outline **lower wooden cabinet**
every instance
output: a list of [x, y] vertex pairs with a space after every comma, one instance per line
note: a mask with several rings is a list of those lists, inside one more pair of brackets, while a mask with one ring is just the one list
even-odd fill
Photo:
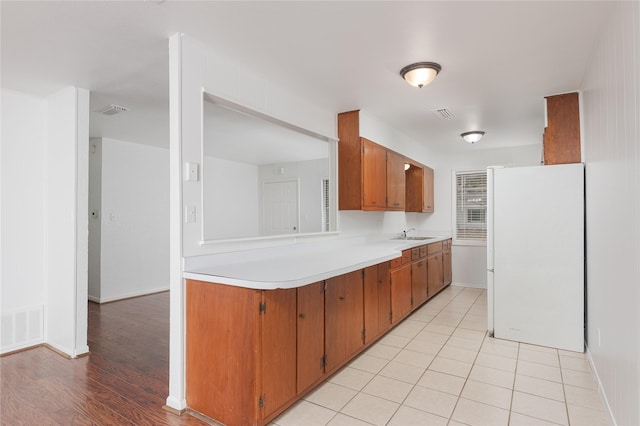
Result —
[[390, 262], [384, 262], [379, 264], [368, 267], [364, 269], [364, 320], [365, 338], [364, 343], [368, 344], [387, 331], [391, 325]]
[[452, 240], [447, 240], [443, 242], [443, 252], [442, 256], [443, 260], [443, 274], [444, 286], [448, 285], [452, 283], [452, 268], [451, 245]]
[[423, 258], [412, 263], [411, 268], [411, 277], [412, 299], [412, 307], [417, 307], [423, 304], [428, 299], [428, 275], [427, 260]]
[[323, 377], [324, 373], [325, 336], [324, 332], [325, 328], [324, 319], [325, 314], [324, 291], [324, 281], [297, 288], [297, 393], [303, 392]]
[[346, 359], [358, 351], [364, 344], [364, 324], [363, 277], [361, 269], [353, 272], [328, 279], [325, 288], [325, 349], [326, 361], [325, 370], [329, 372], [334, 370], [343, 364]]
[[432, 244], [428, 246], [427, 264], [428, 274], [428, 291], [429, 297], [431, 297], [440, 291], [444, 286], [442, 250], [442, 244], [438, 242], [438, 245]]
[[405, 250], [400, 258], [298, 288], [271, 290], [259, 290], [187, 279], [186, 292], [186, 398], [188, 407], [227, 425], [265, 425], [329, 375], [336, 371], [401, 320], [450, 282], [450, 242], [438, 242], [419, 247], [412, 263], [412, 250]]
[[297, 350], [296, 315], [297, 310], [296, 295], [296, 289], [280, 289], [269, 291], [262, 291], [262, 313], [260, 317], [261, 344], [259, 350], [259, 361], [260, 381], [257, 387], [262, 390], [258, 400], [261, 418], [267, 418], [286, 403], [296, 396], [297, 390], [296, 376]]
[[[400, 266], [392, 267], [390, 274], [391, 288], [391, 308], [392, 324], [396, 324], [400, 320], [407, 316], [411, 312], [412, 306], [411, 300], [412, 296], [411, 277], [410, 250], [404, 250]], [[404, 252], [409, 252], [408, 256]]]
[[245, 425], [260, 424], [296, 396], [296, 289], [265, 291], [187, 280], [186, 327], [186, 398], [190, 408], [229, 425]]

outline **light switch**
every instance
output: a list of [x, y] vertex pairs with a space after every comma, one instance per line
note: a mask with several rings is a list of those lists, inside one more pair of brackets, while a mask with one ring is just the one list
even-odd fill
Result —
[[186, 181], [190, 181], [197, 182], [199, 178], [199, 165], [200, 164], [196, 163], [187, 162], [186, 164], [185, 162], [184, 173], [184, 180]]

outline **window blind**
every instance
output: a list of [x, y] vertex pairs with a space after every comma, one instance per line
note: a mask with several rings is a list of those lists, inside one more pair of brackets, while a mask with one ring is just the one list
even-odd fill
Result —
[[329, 180], [329, 178], [322, 179], [322, 231], [330, 231], [330, 225], [329, 202]]
[[467, 171], [465, 172], [456, 172], [456, 224], [455, 231], [457, 240], [486, 241], [486, 224], [487, 188], [486, 171]]

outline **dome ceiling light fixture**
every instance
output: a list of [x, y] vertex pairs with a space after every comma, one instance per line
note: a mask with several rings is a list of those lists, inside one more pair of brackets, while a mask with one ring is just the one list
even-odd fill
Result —
[[419, 62], [404, 67], [400, 72], [400, 74], [410, 85], [421, 88], [431, 83], [436, 77], [442, 68], [439, 64], [432, 62]]
[[485, 133], [484, 131], [471, 131], [463, 133], [460, 136], [467, 142], [471, 144], [473, 144], [477, 142], [482, 138]]

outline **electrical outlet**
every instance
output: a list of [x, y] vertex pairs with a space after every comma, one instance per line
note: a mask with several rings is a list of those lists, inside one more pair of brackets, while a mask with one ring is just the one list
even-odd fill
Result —
[[184, 208], [184, 219], [185, 223], [195, 223], [196, 221], [196, 206], [194, 205], [185, 205]]

